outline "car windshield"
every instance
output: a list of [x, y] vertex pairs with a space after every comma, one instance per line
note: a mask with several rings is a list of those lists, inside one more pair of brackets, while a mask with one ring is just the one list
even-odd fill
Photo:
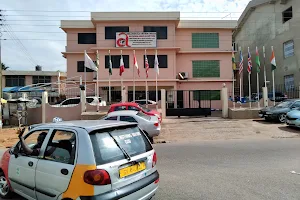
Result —
[[145, 119], [149, 121], [150, 121], [151, 117], [150, 116], [145, 114], [142, 112], [138, 112], [136, 115]]
[[90, 135], [91, 140], [94, 152], [96, 164], [100, 165], [125, 159], [127, 154], [130, 158], [131, 157], [147, 152], [153, 149], [151, 145], [148, 140], [144, 134], [136, 125], [132, 127], [125, 127], [113, 128], [104, 130], [96, 131]]
[[285, 108], [290, 106], [293, 102], [294, 101], [285, 101], [281, 103], [275, 106], [275, 107], [280, 108]]
[[139, 105], [142, 109], [142, 110], [146, 112], [150, 112], [151, 110], [139, 104]]

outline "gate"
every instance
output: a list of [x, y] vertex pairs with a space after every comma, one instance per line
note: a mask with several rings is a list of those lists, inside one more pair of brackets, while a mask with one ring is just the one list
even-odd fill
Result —
[[171, 91], [166, 91], [166, 115], [169, 116], [179, 116], [177, 117], [184, 116], [210, 116], [211, 114], [211, 100], [212, 96], [211, 91], [203, 90], [173, 90]]

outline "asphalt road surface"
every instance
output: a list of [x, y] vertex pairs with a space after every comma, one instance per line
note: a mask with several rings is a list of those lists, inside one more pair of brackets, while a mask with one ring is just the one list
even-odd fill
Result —
[[291, 171], [300, 172], [300, 139], [273, 139], [271, 140], [242, 140], [212, 141], [192, 143], [184, 143], [156, 144], [155, 148], [158, 154], [158, 164], [160, 175], [160, 187], [154, 199], [157, 200], [192, 199], [231, 200], [263, 200], [268, 199], [277, 200], [300, 200], [300, 175], [291, 173]]

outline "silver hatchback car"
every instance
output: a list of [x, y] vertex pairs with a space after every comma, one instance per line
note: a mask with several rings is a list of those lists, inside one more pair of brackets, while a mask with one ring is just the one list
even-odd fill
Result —
[[40, 136], [42, 133], [45, 137], [40, 146], [37, 155], [29, 155], [25, 153], [20, 142], [3, 154], [0, 166], [0, 196], [5, 198], [10, 196], [14, 192], [27, 199], [37, 200], [52, 200], [56, 199], [69, 200], [92, 200], [113, 199], [136, 200], [147, 200], [152, 198], [158, 188], [159, 178], [159, 174], [156, 167], [157, 159], [156, 153], [146, 136], [139, 128], [137, 124], [125, 122], [111, 121], [101, 120], [103, 121], [74, 121], [43, 124], [34, 126], [24, 137], [26, 144], [34, 150], [37, 146], [37, 138], [40, 143]]

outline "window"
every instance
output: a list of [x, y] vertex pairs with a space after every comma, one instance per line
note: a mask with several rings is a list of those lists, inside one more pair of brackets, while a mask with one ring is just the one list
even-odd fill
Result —
[[[131, 157], [151, 151], [153, 149], [147, 138], [140, 130], [136, 125], [131, 127], [121, 127], [104, 130], [101, 130], [101, 132], [92, 132], [90, 135], [95, 157], [96, 165], [100, 165], [117, 161], [124, 159], [126, 158], [120, 147], [122, 147]], [[119, 148], [116, 142], [117, 142], [120, 146]]]
[[6, 87], [12, 87], [21, 86], [25, 86], [25, 76], [11, 75], [7, 75], [9, 76], [5, 76], [6, 83]]
[[[66, 164], [70, 164], [74, 165], [74, 163], [76, 152], [76, 136], [73, 132], [64, 130], [54, 130], [50, 140], [47, 146], [47, 150], [45, 155], [44, 154], [44, 159], [52, 161]], [[47, 155], [47, 151], [49, 155]]]
[[116, 33], [119, 32], [129, 32], [129, 27], [127, 26], [116, 26], [114, 27], [105, 27], [105, 39], [116, 39]]
[[62, 105], [74, 105], [75, 103], [75, 105], [80, 103], [80, 98], [75, 98], [77, 99], [68, 99], [63, 102], [62, 101]]
[[294, 108], [300, 108], [300, 101], [296, 101], [292, 106]]
[[126, 106], [118, 106], [114, 108], [114, 111], [125, 110], [126, 110]]
[[117, 120], [118, 117], [116, 116], [111, 116], [113, 117], [109, 117], [104, 120]]
[[[49, 130], [37, 130], [39, 131], [35, 131], [31, 133], [30, 133], [24, 137], [25, 143], [32, 149], [40, 149], [42, 145], [43, 144], [38, 144], [38, 139], [39, 135], [44, 135], [45, 138], [46, 136], [47, 135]], [[18, 143], [17, 148], [20, 148], [20, 154], [24, 156], [29, 156], [25, 154], [21, 147], [20, 143]], [[29, 155], [32, 157], [36, 157], [39, 155], [33, 155], [35, 156]]]
[[[121, 55], [111, 55], [112, 68], [120, 68], [120, 63]], [[123, 57], [124, 66], [125, 68], [129, 68], [129, 55], [125, 55], [121, 56]], [[107, 68], [108, 70], [109, 66], [109, 55], [105, 55], [105, 68]]]
[[204, 61], [204, 60], [202, 61], [192, 61], [192, 65], [193, 69], [192, 68], [193, 76], [194, 78], [207, 77], [220, 77], [220, 61], [216, 60], [208, 60]]
[[138, 116], [145, 119], [149, 121], [151, 120], [151, 117], [150, 116], [145, 114], [142, 112], [138, 112], [137, 115]]
[[294, 42], [295, 41], [292, 40], [288, 41], [283, 44], [284, 48], [284, 58], [286, 58], [290, 57], [294, 55]]
[[157, 39], [167, 39], [168, 32], [167, 30], [167, 26], [144, 26], [144, 32], [156, 32], [157, 34]]
[[294, 75], [286, 75], [285, 77], [284, 75], [284, 80], [285, 90], [290, 91], [288, 90], [293, 90], [295, 88], [294, 81]]
[[192, 33], [192, 48], [219, 48], [219, 33]]
[[78, 33], [78, 44], [96, 44], [96, 33]]
[[[92, 69], [88, 68], [87, 69], [84, 65], [84, 61], [77, 61], [77, 72], [84, 72], [84, 68], [86, 68], [86, 72], [94, 72]], [[94, 61], [95, 63], [97, 62], [95, 61]]]
[[282, 12], [282, 20], [284, 24], [286, 22], [293, 18], [293, 10], [291, 6], [290, 8], [289, 8]]
[[219, 90], [200, 90], [198, 91], [193, 91], [193, 98], [195, 101], [204, 100], [219, 100], [221, 99], [221, 95]]
[[129, 116], [120, 116], [120, 121], [133, 122], [137, 122], [133, 117]]
[[139, 111], [139, 109], [133, 106], [128, 106], [128, 110]]
[[46, 83], [51, 83], [51, 76], [34, 76], [32, 77], [33, 83], [32, 81], [33, 84]]
[[[159, 68], [168, 68], [168, 56], [166, 55], [158, 55]], [[154, 68], [154, 65], [155, 55], [147, 55], [147, 57], [149, 65], [150, 68]], [[143, 56], [144, 58], [144, 69], [145, 67], [145, 56]]]

